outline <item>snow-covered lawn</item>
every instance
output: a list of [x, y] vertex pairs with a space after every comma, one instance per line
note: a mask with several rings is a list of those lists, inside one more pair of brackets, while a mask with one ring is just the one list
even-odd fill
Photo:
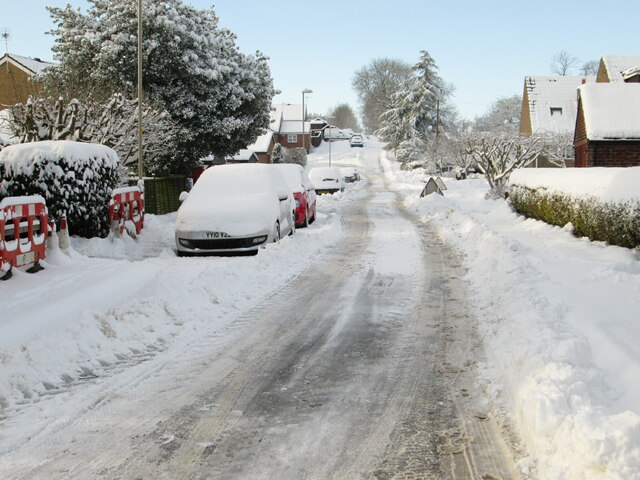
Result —
[[481, 369], [491, 393], [514, 423], [531, 457], [521, 459], [520, 466], [523, 472], [531, 471], [533, 478], [566, 480], [571, 479], [640, 479], [640, 252], [577, 239], [569, 231], [515, 215], [504, 200], [484, 200], [488, 185], [482, 178], [460, 181], [445, 179], [447, 187], [444, 197], [434, 194], [420, 200], [419, 195], [428, 177], [421, 173], [399, 171], [397, 163], [382, 158], [386, 174], [405, 196], [405, 204], [437, 227], [441, 237], [463, 253], [468, 271], [470, 303], [476, 306], [481, 333], [486, 344], [487, 358]]

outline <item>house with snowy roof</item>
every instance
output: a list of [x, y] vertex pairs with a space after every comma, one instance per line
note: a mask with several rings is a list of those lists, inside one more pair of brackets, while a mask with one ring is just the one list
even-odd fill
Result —
[[302, 121], [303, 116], [302, 111], [302, 104], [280, 104], [272, 107], [270, 114], [270, 123], [269, 127], [262, 135], [258, 137], [254, 143], [246, 147], [246, 151], [250, 151], [255, 153], [260, 163], [272, 163], [272, 153], [276, 143], [280, 143], [284, 148], [305, 148], [308, 153], [311, 145], [311, 136], [312, 122]]
[[525, 135], [548, 133], [570, 133], [574, 132], [577, 109], [577, 90], [583, 83], [594, 82], [595, 77], [575, 76], [525, 76], [519, 132]]
[[605, 55], [600, 60], [598, 72], [596, 78], [596, 82], [601, 83], [640, 83], [640, 56], [625, 56]]
[[30, 95], [36, 95], [41, 89], [41, 85], [36, 81], [32, 78], [43, 73], [45, 69], [55, 64], [43, 61], [38, 58], [31, 58], [8, 53], [0, 58], [0, 106], [10, 106], [19, 103], [26, 103]]
[[574, 141], [576, 167], [623, 167], [640, 166], [640, 84], [634, 81], [626, 82], [613, 81], [609, 83], [594, 83], [581, 86], [578, 90], [578, 109]]
[[306, 112], [303, 113], [303, 104], [282, 104], [275, 107], [281, 114], [278, 132], [278, 141], [284, 148], [304, 148], [308, 153], [311, 145], [310, 136], [311, 138], [311, 123], [304, 120]]
[[[583, 84], [588, 82], [595, 83], [595, 77], [575, 76], [525, 76], [519, 132], [526, 136], [547, 134], [568, 135], [569, 146], [575, 127], [577, 108], [577, 89]], [[540, 158], [535, 166], [544, 167], [555, 166], [544, 158]], [[565, 161], [567, 166], [572, 166], [573, 159], [569, 158]]]

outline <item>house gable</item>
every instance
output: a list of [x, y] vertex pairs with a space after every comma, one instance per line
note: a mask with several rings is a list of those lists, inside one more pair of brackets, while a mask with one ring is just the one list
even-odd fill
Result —
[[44, 62], [38, 59], [33, 59], [12, 54], [5, 54], [0, 60], [0, 105], [10, 106], [19, 103], [25, 103], [31, 95], [39, 94], [41, 88], [40, 84], [32, 80], [32, 77], [42, 73], [45, 69], [53, 64], [48, 62]]
[[635, 67], [640, 67], [640, 56], [624, 56], [606, 55], [601, 58], [596, 82], [601, 83], [617, 83], [625, 81], [623, 74], [626, 71]]
[[574, 131], [577, 107], [577, 88], [585, 82], [594, 82], [595, 77], [571, 76], [529, 76], [525, 78], [523, 97], [523, 104], [521, 113], [520, 132], [525, 134], [552, 133], [570, 133]]

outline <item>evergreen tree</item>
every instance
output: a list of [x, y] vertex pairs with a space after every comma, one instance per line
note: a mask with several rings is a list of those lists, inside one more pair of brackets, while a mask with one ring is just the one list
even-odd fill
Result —
[[[258, 52], [254, 55], [243, 55], [237, 48], [234, 34], [218, 27], [218, 20], [213, 10], [199, 10], [185, 4], [180, 0], [144, 0], [143, 5], [143, 71], [145, 99], [158, 104], [181, 129], [173, 156], [182, 160], [184, 169], [194, 164], [199, 158], [211, 154], [221, 157], [231, 154], [251, 143], [268, 127], [271, 101], [275, 93], [266, 57]], [[111, 94], [117, 91], [134, 98], [137, 75], [137, 5], [129, 0], [88, 0], [91, 5], [86, 14], [71, 8], [48, 8], [57, 27], [52, 33], [57, 36], [54, 48], [59, 66], [48, 71], [45, 81], [50, 88], [88, 97]]]
[[454, 116], [454, 112], [447, 102], [452, 90], [437, 74], [437, 67], [434, 60], [427, 51], [421, 51], [421, 57], [413, 68], [413, 74], [391, 98], [391, 107], [381, 115], [381, 127], [376, 133], [387, 144], [387, 148], [396, 151], [397, 159], [403, 162], [412, 161], [419, 155], [415, 151], [416, 146], [432, 143], [429, 140], [445, 127]]

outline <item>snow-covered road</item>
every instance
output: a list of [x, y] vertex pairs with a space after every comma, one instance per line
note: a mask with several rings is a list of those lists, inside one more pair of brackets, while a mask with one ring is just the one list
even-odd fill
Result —
[[[363, 149], [350, 149], [346, 142], [335, 142], [330, 155], [334, 165], [359, 167], [365, 180], [336, 195], [320, 197], [317, 222], [250, 258], [177, 258], [173, 249], [173, 216], [149, 217], [139, 241], [72, 238], [75, 254], [51, 253], [38, 275], [18, 272], [0, 288], [0, 478], [22, 479], [103, 478], [440, 478], [520, 478], [528, 480], [640, 480], [640, 348], [636, 340], [640, 331], [640, 272], [638, 252], [574, 238], [568, 231], [516, 216], [505, 201], [483, 199], [488, 187], [483, 179], [447, 180], [445, 196], [418, 197], [428, 177], [423, 171], [402, 172], [371, 138]], [[330, 151], [325, 143], [309, 157], [312, 165], [328, 165]]]
[[[294, 271], [292, 280], [277, 276], [273, 282], [283, 286], [244, 304], [244, 311], [221, 310], [227, 318], [214, 329], [203, 327], [212, 315], [221, 315], [220, 309], [203, 308], [207, 298], [214, 304], [229, 301], [211, 285], [203, 299], [191, 291], [203, 288], [218, 275], [211, 265], [252, 259], [175, 259], [168, 256], [125, 264], [131, 282], [117, 282], [128, 295], [149, 303], [163, 291], [152, 278], [164, 273], [187, 282], [188, 290], [161, 284], [185, 303], [190, 317], [180, 316], [181, 326], [195, 332], [161, 344], [162, 352], [148, 352], [143, 363], [133, 358], [115, 373], [105, 368], [101, 377], [80, 382], [26, 405], [11, 407], [4, 431], [11, 433], [0, 462], [0, 475], [10, 478], [49, 479], [142, 478], [315, 479], [388, 478], [427, 474], [433, 477], [478, 478], [483, 475], [512, 479], [514, 472], [508, 448], [485, 408], [473, 371], [477, 357], [483, 355], [466, 302], [459, 259], [438, 240], [433, 232], [402, 209], [394, 192], [388, 188], [379, 168], [379, 146], [355, 151], [339, 149], [331, 161], [338, 165], [357, 165], [368, 180], [337, 197], [322, 197], [323, 211], [317, 230], [327, 229], [334, 217], [340, 219], [340, 240], [315, 253], [311, 267]], [[113, 260], [103, 276], [96, 274], [103, 260], [93, 260], [95, 279], [73, 293], [91, 302], [91, 292], [102, 289], [100, 279], [115, 276]], [[313, 228], [288, 241], [313, 242]], [[134, 302], [126, 302], [132, 315], [150, 314]], [[111, 312], [114, 325], [128, 316]], [[287, 257], [269, 259], [271, 270]], [[315, 160], [319, 165], [327, 160], [319, 154]], [[83, 302], [73, 302], [81, 310]]]

